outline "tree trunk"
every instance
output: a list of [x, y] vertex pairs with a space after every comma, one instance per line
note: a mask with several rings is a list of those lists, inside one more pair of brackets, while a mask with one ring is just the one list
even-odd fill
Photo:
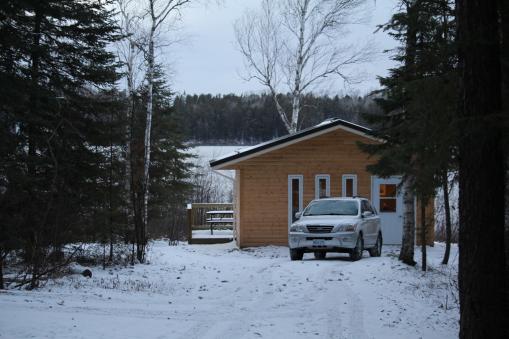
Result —
[[300, 110], [300, 102], [301, 98], [299, 93], [294, 93], [292, 96], [292, 116], [290, 128], [289, 133], [292, 134], [296, 133], [298, 129], [298, 121]]
[[[40, 43], [42, 15], [40, 8], [36, 7], [35, 14], [31, 55], [31, 74], [30, 111], [31, 118], [38, 116], [39, 90], [39, 83]], [[39, 263], [40, 259], [38, 236], [38, 221], [33, 219], [30, 213], [27, 217], [27, 227], [30, 231], [29, 239], [27, 248], [29, 252], [31, 277], [30, 282], [30, 289], [36, 288], [38, 284]], [[28, 130], [28, 147], [27, 170], [28, 178], [29, 182], [35, 179], [36, 175], [35, 161], [36, 155], [35, 130], [32, 123], [29, 123]], [[28, 187], [30, 197], [31, 195], [31, 187]]]
[[273, 99], [276, 106], [277, 111], [285, 127], [290, 134], [291, 132], [291, 124], [288, 120], [287, 114], [286, 113], [284, 109], [281, 105], [278, 99], [277, 94], [272, 86], [268, 85]]
[[425, 201], [421, 199], [420, 201], [421, 219], [421, 240], [421, 248], [422, 256], [421, 261], [422, 271], [426, 271], [427, 269], [427, 242], [426, 235], [427, 231], [426, 226], [426, 209], [427, 201]]
[[113, 239], [114, 235], [113, 226], [113, 125], [112, 127], [113, 121], [113, 111], [110, 114], [110, 128], [109, 132], [110, 136], [110, 146], [109, 167], [110, 165], [109, 172], [109, 204], [108, 208], [109, 212], [109, 262], [111, 263], [113, 260]]
[[31, 244], [32, 242], [31, 257], [31, 264], [30, 262], [31, 268], [31, 275], [29, 288], [30, 290], [34, 289], [39, 286], [38, 285], [38, 281], [40, 268], [40, 253], [37, 234], [36, 235], [35, 230], [32, 235]]
[[451, 217], [450, 210], [449, 193], [448, 176], [446, 171], [442, 179], [442, 188], [444, 192], [444, 204], [445, 212], [446, 234], [446, 247], [444, 255], [442, 262], [443, 265], [447, 265], [449, 260], [451, 243], [452, 232]]
[[[415, 236], [415, 196], [413, 187], [414, 179], [412, 176], [407, 176], [404, 180], [402, 185], [403, 187], [403, 228], [402, 243], [399, 258], [403, 263], [413, 266], [416, 264], [414, 258]], [[405, 59], [405, 66], [407, 69], [407, 80], [410, 81], [415, 77], [414, 73], [415, 55], [417, 40], [417, 30], [415, 22], [417, 13], [418, 11], [417, 2], [414, 4], [407, 3], [406, 6], [407, 11], [410, 22], [409, 22], [406, 34]]]
[[140, 261], [143, 262], [144, 258], [145, 245], [147, 240], [148, 212], [149, 186], [150, 180], [149, 175], [150, 163], [151, 141], [151, 132], [153, 109], [153, 81], [155, 68], [154, 61], [154, 50], [155, 22], [153, 22], [150, 34], [148, 52], [147, 82], [148, 84], [146, 122], [144, 145], [145, 146], [144, 163], [144, 184], [143, 207], [143, 227], [140, 234], [142, 241], [141, 248], [143, 253]]
[[404, 61], [406, 69], [406, 80], [409, 81], [413, 80], [415, 77], [415, 63], [417, 44], [417, 37], [418, 27], [417, 22], [420, 10], [420, 6], [421, 0], [417, 0], [412, 2], [406, 2], [406, 9], [408, 16], [409, 21], [407, 30], [406, 34], [405, 55]]
[[3, 273], [4, 257], [3, 249], [1, 247], [0, 249], [0, 290], [1, 290], [5, 289]]
[[143, 193], [141, 191], [140, 194], [135, 193], [134, 195], [136, 196], [135, 203], [134, 219], [135, 227], [135, 231], [136, 253], [136, 257], [139, 262], [143, 262], [144, 253], [143, 238], [143, 229], [144, 225], [143, 216], [143, 201], [142, 197]]
[[134, 214], [134, 202], [132, 188], [133, 187], [132, 180], [132, 166], [133, 166], [131, 145], [132, 141], [132, 133], [134, 122], [133, 116], [135, 100], [134, 93], [134, 63], [135, 45], [133, 41], [129, 40], [129, 48], [127, 64], [127, 78], [128, 98], [128, 102], [126, 110], [125, 137], [125, 191], [126, 197], [125, 212], [127, 228], [130, 232], [133, 227]]
[[103, 270], [105, 270], [106, 266], [106, 247], [105, 243], [103, 243], [103, 247], [102, 264]]
[[403, 195], [403, 230], [401, 250], [400, 249], [399, 259], [406, 264], [413, 266], [416, 264], [414, 257], [415, 235], [415, 217], [414, 202], [415, 198], [413, 191], [413, 177], [406, 177], [402, 183]]
[[459, 63], [461, 78], [460, 99], [458, 111], [461, 130], [459, 149], [459, 206], [460, 212], [459, 265], [460, 327], [460, 338], [507, 338], [508, 331], [507, 310], [504, 306], [506, 296], [504, 240], [504, 186], [505, 178], [504, 157], [500, 119], [495, 116], [501, 112], [501, 73], [497, 1], [475, 0], [457, 0], [459, 51]]
[[297, 132], [298, 128], [298, 124], [301, 107], [301, 100], [302, 74], [305, 60], [304, 59], [305, 33], [307, 12], [308, 12], [309, 1], [305, 1], [300, 10], [299, 21], [299, 36], [298, 43], [297, 58], [295, 68], [295, 72], [294, 87], [292, 93], [292, 112], [291, 123], [289, 132], [292, 134]]
[[[509, 4], [507, 0], [499, 0], [500, 8], [501, 27], [502, 45], [501, 56], [502, 62], [502, 106], [506, 121], [507, 124], [509, 112]], [[506, 285], [505, 289], [506, 293], [506, 314], [509, 314], [509, 134], [506, 127], [503, 144], [505, 145], [506, 169], [505, 200], [505, 261]]]

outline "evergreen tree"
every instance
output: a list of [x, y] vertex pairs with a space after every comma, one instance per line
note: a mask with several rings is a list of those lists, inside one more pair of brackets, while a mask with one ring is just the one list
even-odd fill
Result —
[[[453, 153], [455, 148], [456, 128], [453, 121], [455, 107], [456, 59], [454, 37], [455, 33], [454, 6], [451, 0], [401, 0], [400, 4], [403, 11], [392, 16], [390, 22], [380, 27], [402, 43], [394, 59], [401, 63], [400, 67], [390, 70], [389, 76], [379, 80], [383, 88], [377, 101], [384, 111], [384, 115], [367, 115], [367, 119], [376, 125], [374, 135], [386, 141], [380, 145], [360, 145], [364, 150], [379, 157], [378, 163], [367, 169], [380, 176], [403, 175], [403, 183], [405, 206], [405, 224], [400, 258], [403, 262], [413, 265], [414, 230], [413, 197], [410, 193], [415, 192], [423, 209], [434, 195], [435, 188], [440, 186], [452, 165]], [[421, 228], [423, 232], [421, 240], [425, 251], [425, 228]], [[423, 255], [423, 269], [425, 269], [425, 255]], [[421, 212], [423, 219], [426, 214]]]
[[166, 80], [159, 69], [156, 70], [154, 86], [154, 120], [151, 163], [150, 176], [151, 180], [149, 194], [149, 231], [151, 236], [168, 236], [174, 234], [173, 228], [184, 225], [184, 214], [186, 207], [186, 200], [192, 188], [190, 181], [192, 162], [190, 161], [192, 156], [187, 153], [189, 147], [184, 144], [182, 132], [180, 128], [181, 123], [175, 112], [173, 105], [173, 95], [166, 84]]
[[[243, 95], [239, 96], [233, 94], [213, 96], [209, 94], [184, 95], [175, 97], [175, 114], [181, 119], [185, 140], [197, 143], [238, 143], [253, 144], [281, 136], [287, 133], [284, 126], [279, 117], [273, 100], [270, 95]], [[316, 125], [326, 119], [335, 117], [359, 124], [366, 125], [366, 121], [361, 116], [365, 113], [379, 114], [380, 110], [371, 97], [336, 96], [332, 97], [309, 94], [302, 97], [301, 118], [299, 128], [305, 128]], [[291, 107], [291, 98], [287, 95], [279, 95], [278, 101], [284, 108]]]
[[[152, 96], [153, 100], [154, 118], [151, 134], [151, 153], [150, 180], [148, 202], [149, 223], [146, 232], [152, 232], [156, 235], [167, 235], [180, 219], [173, 219], [176, 214], [183, 213], [185, 205], [185, 198], [191, 188], [189, 181], [191, 164], [188, 160], [189, 156], [186, 152], [187, 148], [184, 144], [178, 117], [174, 114], [173, 105], [173, 95], [168, 88], [160, 66], [155, 68]], [[134, 217], [136, 256], [138, 260], [142, 261], [145, 247], [150, 234], [145, 232], [143, 221], [145, 194], [143, 181], [144, 175], [144, 145], [147, 91], [147, 87], [142, 87], [137, 91], [133, 114], [131, 152], [132, 157], [131, 166], [131, 195]]]
[[506, 338], [509, 334], [509, 326], [507, 318], [509, 308], [507, 263], [504, 248], [504, 185], [506, 178], [506, 166], [507, 128], [509, 116], [502, 93], [506, 90], [508, 54], [502, 49], [507, 47], [503, 39], [507, 39], [507, 4], [503, 1], [486, 1], [458, 0], [458, 40], [459, 50], [460, 88], [458, 115], [460, 126], [459, 159], [459, 212], [460, 225], [459, 240], [459, 264], [460, 338]]
[[[2, 187], [0, 198], [2, 227], [21, 244], [30, 277], [30, 288], [36, 287], [40, 278], [49, 271], [51, 254], [58, 253], [68, 237], [81, 227], [83, 219], [90, 215], [98, 197], [94, 183], [101, 174], [96, 164], [101, 163], [104, 155], [100, 149], [92, 146], [97, 144], [103, 120], [100, 108], [105, 100], [98, 93], [112, 88], [117, 78], [115, 57], [106, 50], [106, 45], [115, 39], [116, 29], [107, 2], [71, 1], [16, 1], [6, 0], [1, 4], [0, 73], [0, 114], [6, 145], [2, 149]], [[12, 240], [2, 238], [2, 250]]]

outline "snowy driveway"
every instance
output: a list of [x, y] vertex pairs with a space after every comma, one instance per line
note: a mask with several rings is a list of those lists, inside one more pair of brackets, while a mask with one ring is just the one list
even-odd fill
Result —
[[109, 270], [93, 269], [94, 276], [91, 280], [77, 275], [50, 283], [37, 292], [9, 291], [0, 293], [0, 338], [199, 338], [455, 338], [458, 332], [458, 313], [450, 287], [451, 271], [437, 267], [444, 248], [439, 245], [429, 249], [429, 260], [436, 268], [424, 275], [416, 268], [409, 268], [398, 263], [395, 257], [396, 248], [385, 248], [382, 258], [370, 258], [366, 251], [360, 262], [350, 262], [345, 255], [329, 255], [327, 260], [315, 260], [307, 253], [303, 262], [290, 262], [287, 247], [268, 247], [239, 251], [232, 244], [218, 245], [184, 245], [169, 247], [163, 242], [154, 242], [149, 257], [150, 264]]

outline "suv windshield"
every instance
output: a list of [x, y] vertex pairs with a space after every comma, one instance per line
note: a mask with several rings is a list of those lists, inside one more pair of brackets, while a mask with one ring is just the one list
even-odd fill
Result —
[[324, 215], [358, 215], [358, 204], [356, 201], [348, 200], [322, 200], [311, 203], [304, 212], [303, 216]]

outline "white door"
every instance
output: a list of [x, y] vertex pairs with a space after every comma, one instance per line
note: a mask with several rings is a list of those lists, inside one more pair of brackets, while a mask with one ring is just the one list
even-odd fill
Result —
[[382, 234], [384, 244], [401, 244], [402, 238], [403, 210], [403, 201], [401, 192], [398, 191], [398, 185], [402, 182], [400, 177], [381, 178], [377, 177], [372, 177], [372, 201], [373, 205], [377, 210], [381, 220]]

